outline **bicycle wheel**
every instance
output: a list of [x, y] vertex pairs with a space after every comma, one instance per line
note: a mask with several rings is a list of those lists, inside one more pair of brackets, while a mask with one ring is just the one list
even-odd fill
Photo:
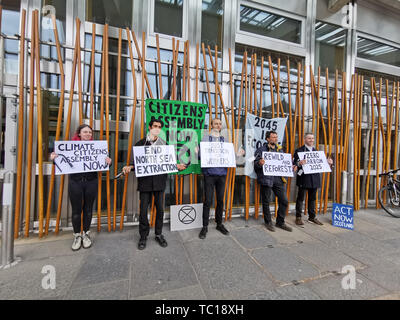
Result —
[[400, 218], [400, 189], [396, 194], [394, 191], [391, 187], [387, 186], [385, 186], [379, 190], [378, 195], [379, 202], [382, 208], [389, 214], [394, 217], [399, 218]]

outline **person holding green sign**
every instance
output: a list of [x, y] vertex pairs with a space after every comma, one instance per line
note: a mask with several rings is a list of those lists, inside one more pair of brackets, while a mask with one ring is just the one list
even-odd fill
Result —
[[[145, 249], [147, 239], [150, 229], [147, 212], [153, 196], [154, 194], [154, 202], [156, 209], [155, 236], [155, 240], [159, 243], [161, 247], [167, 247], [167, 242], [162, 234], [163, 220], [164, 215], [163, 200], [164, 193], [166, 186], [167, 174], [159, 174], [157, 175], [151, 175], [142, 177], [138, 177], [138, 189], [140, 193], [140, 204], [139, 229], [140, 239], [138, 245], [138, 249], [141, 250]], [[135, 146], [167, 145], [165, 141], [159, 137], [163, 124], [160, 120], [154, 119], [149, 122], [149, 132], [146, 137], [138, 141]], [[132, 159], [131, 165], [122, 167], [124, 174], [128, 174], [135, 167]], [[182, 164], [177, 164], [178, 170], [183, 170], [187, 167]]]

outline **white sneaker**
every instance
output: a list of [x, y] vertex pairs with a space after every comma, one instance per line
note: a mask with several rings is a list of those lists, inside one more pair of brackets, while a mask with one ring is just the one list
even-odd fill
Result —
[[90, 231], [86, 231], [88, 232], [83, 232], [82, 239], [83, 244], [83, 248], [85, 248], [86, 249], [91, 247], [92, 243], [92, 241], [90, 237]]
[[79, 250], [81, 248], [82, 244], [82, 237], [80, 233], [74, 233], [74, 240], [72, 246], [72, 250], [75, 251]]

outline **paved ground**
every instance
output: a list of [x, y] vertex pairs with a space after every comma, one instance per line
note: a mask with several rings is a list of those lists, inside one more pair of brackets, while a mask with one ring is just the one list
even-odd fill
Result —
[[[306, 222], [303, 228], [294, 225], [294, 216], [290, 215], [286, 220], [295, 230], [291, 233], [278, 229], [274, 234], [265, 229], [261, 220], [236, 218], [225, 224], [231, 232], [227, 237], [216, 231], [214, 224], [210, 226], [207, 238], [203, 241], [198, 238], [198, 230], [179, 232], [168, 232], [169, 225], [165, 225], [165, 235], [170, 246], [162, 248], [155, 242], [152, 230], [145, 251], [137, 250], [138, 227], [127, 228], [122, 232], [109, 233], [105, 231], [94, 235], [94, 246], [87, 250], [82, 249], [75, 253], [71, 251], [72, 236], [70, 232], [42, 240], [34, 239], [16, 241], [15, 254], [23, 259], [18, 265], [6, 270], [0, 270], [0, 299], [216, 299], [400, 299], [400, 219], [392, 218], [382, 211], [362, 210], [355, 213], [355, 230], [351, 231], [330, 226], [330, 215], [319, 216], [325, 226], [319, 226]], [[56, 288], [44, 290], [42, 286], [42, 268], [47, 265], [55, 266], [56, 275]], [[355, 289], [342, 289], [342, 282], [351, 283], [343, 280], [346, 275], [340, 272], [345, 265], [352, 265], [356, 271]]]

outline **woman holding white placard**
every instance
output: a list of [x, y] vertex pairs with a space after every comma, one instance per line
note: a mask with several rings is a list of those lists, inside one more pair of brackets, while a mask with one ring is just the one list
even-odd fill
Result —
[[[74, 238], [72, 246], [72, 251], [77, 251], [83, 246], [85, 249], [91, 247], [92, 243], [90, 236], [90, 227], [92, 218], [93, 204], [96, 198], [98, 185], [97, 176], [97, 172], [82, 172], [84, 173], [69, 174], [69, 196], [72, 208], [72, 222], [74, 233]], [[77, 129], [72, 139], [74, 141], [88, 141], [93, 140], [93, 129], [88, 125], [82, 123]], [[50, 156], [52, 162], [58, 156], [54, 151]], [[110, 166], [112, 162], [111, 158], [107, 157], [104, 161]], [[83, 211], [83, 232], [81, 235], [81, 214]]]

